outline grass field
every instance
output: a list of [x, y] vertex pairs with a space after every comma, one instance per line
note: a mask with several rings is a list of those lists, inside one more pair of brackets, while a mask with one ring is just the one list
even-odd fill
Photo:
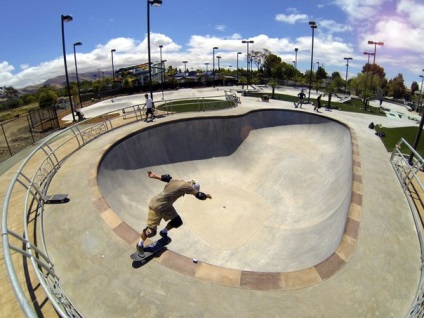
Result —
[[[409, 127], [393, 128], [379, 127], [375, 127], [376, 132], [384, 132], [385, 136], [381, 137], [382, 141], [386, 148], [388, 152], [392, 152], [392, 151], [401, 138], [405, 139], [411, 146], [414, 144], [418, 131], [418, 127]], [[424, 158], [424, 135], [421, 135], [418, 146], [416, 150]], [[403, 151], [407, 151], [407, 149], [402, 149]]]

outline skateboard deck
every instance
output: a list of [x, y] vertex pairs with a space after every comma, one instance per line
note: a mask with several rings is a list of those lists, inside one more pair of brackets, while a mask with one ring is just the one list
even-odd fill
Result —
[[44, 198], [44, 202], [47, 204], [61, 203], [65, 203], [68, 199], [68, 194], [56, 194], [54, 195], [46, 195]]
[[155, 255], [157, 253], [163, 250], [172, 240], [168, 237], [167, 241], [166, 239], [161, 238], [154, 242], [144, 247], [144, 257], [140, 257], [138, 253], [139, 252], [135, 252], [130, 255], [131, 259], [132, 259], [137, 262], [141, 262], [142, 264], [146, 263], [148, 259]]

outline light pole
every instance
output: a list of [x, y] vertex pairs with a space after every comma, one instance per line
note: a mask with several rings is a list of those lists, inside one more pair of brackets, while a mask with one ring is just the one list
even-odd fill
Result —
[[247, 88], [249, 85], [249, 44], [254, 43], [254, 41], [252, 40], [243, 40], [242, 43], [247, 45], [246, 57], [247, 65], [246, 71], [247, 73]]
[[162, 94], [162, 100], [164, 100], [164, 89], [165, 73], [165, 63], [168, 61], [166, 60], [161, 60], [161, 69], [162, 75], [161, 73], [161, 78], [162, 86], [161, 84]]
[[[419, 101], [417, 107], [419, 107], [422, 103], [422, 96], [423, 86], [424, 76], [422, 75], [419, 76], [422, 78], [422, 82], [421, 86], [420, 95]], [[424, 69], [423, 70], [424, 72]]]
[[298, 52], [298, 48], [295, 48], [295, 67], [297, 71], [297, 60]]
[[189, 61], [184, 61], [181, 63], [184, 63], [185, 68], [184, 72], [186, 75], [187, 70], [186, 65], [188, 62]]
[[67, 67], [66, 53], [65, 44], [64, 23], [65, 22], [70, 22], [73, 20], [72, 16], [68, 15], [61, 15], [61, 21], [62, 41], [63, 53], [64, 61], [65, 73], [67, 85], [68, 95], [72, 116], [74, 122], [76, 121], [75, 117], [70, 88], [68, 72]]
[[297, 62], [298, 48], [295, 48], [295, 66], [294, 64], [295, 70], [295, 86], [297, 86]]
[[348, 74], [349, 60], [353, 60], [352, 59], [351, 57], [345, 57], [344, 60], [346, 60], [346, 72], [345, 87], [345, 94], [347, 94], [347, 88]]
[[149, 84], [150, 98], [153, 99], [152, 82], [151, 62], [150, 38], [150, 5], [157, 7], [161, 6], [162, 4], [162, 0], [147, 0], [147, 26], [148, 46], [148, 60], [149, 80]]
[[310, 103], [310, 95], [312, 83], [313, 62], [314, 42], [314, 32], [317, 27], [316, 23], [314, 21], [310, 21], [309, 24], [312, 30], [312, 42], [311, 59], [310, 75], [309, 82], [309, 90], [308, 99], [308, 103]]
[[219, 47], [213, 47], [213, 71], [212, 69], [213, 75], [213, 87], [215, 87], [215, 50], [219, 49], [217, 48]]
[[237, 80], [237, 84], [238, 86], [239, 76], [239, 55], [243, 53], [241, 52], [237, 52], [237, 70], [236, 74]]
[[163, 64], [164, 62], [162, 58], [162, 51], [163, 45], [159, 45], [160, 53], [161, 69], [161, 84], [162, 98], [163, 101], [164, 97], [164, 88], [163, 84], [164, 78], [164, 64]]
[[78, 73], [77, 62], [76, 56], [76, 52], [75, 47], [77, 46], [81, 46], [82, 44], [81, 42], [77, 42], [73, 44], [74, 54], [75, 67], [76, 73], [77, 84], [79, 100], [82, 109], [83, 105], [81, 99], [80, 89]]
[[366, 94], [367, 88], [368, 72], [369, 72], [368, 69], [370, 65], [370, 56], [373, 55], [374, 55], [374, 53], [364, 52], [363, 53], [364, 55], [368, 55], [368, 59], [367, 66], [365, 69], [366, 69], [366, 75], [365, 88], [364, 90]]
[[[424, 112], [421, 116], [421, 118], [419, 126], [416, 137], [414, 142], [413, 149], [416, 150], [418, 146], [421, 135], [423, 129], [424, 123]], [[410, 155], [408, 161], [411, 166], [413, 164], [412, 161], [414, 154], [412, 151]], [[422, 79], [421, 92], [420, 94], [422, 94], [423, 83], [424, 77], [423, 75], [419, 75]], [[424, 69], [423, 70], [424, 72]]]
[[372, 70], [371, 86], [371, 90], [373, 90], [373, 81], [375, 68], [376, 52], [376, 47], [377, 45], [382, 46], [384, 45], [384, 42], [380, 42], [368, 41], [368, 44], [374, 45], [374, 58]]
[[113, 84], [115, 81], [115, 76], [114, 65], [114, 61], [113, 56], [115, 51], [116, 53], [116, 49], [112, 49], [111, 52], [111, 58], [112, 66], [112, 70]]

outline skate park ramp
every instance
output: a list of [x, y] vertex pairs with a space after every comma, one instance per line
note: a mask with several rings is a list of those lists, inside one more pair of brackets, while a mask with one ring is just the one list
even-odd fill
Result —
[[246, 114], [229, 117], [206, 117], [185, 119], [162, 123], [142, 129], [118, 141], [106, 151], [98, 167], [98, 185], [105, 199], [116, 214], [130, 226], [140, 232], [145, 227], [149, 199], [163, 189], [164, 183], [147, 177], [147, 171], [153, 171], [158, 174], [171, 174], [174, 179], [197, 179], [201, 185], [201, 191], [212, 195], [212, 200], [201, 201], [189, 195], [180, 198], [174, 205], [184, 221], [183, 226], [170, 232], [173, 242], [167, 247], [174, 252], [218, 266], [249, 271], [272, 272], [288, 272], [312, 267], [328, 258], [339, 246], [345, 229], [351, 198], [353, 172], [352, 159], [352, 141], [349, 128], [339, 122], [317, 115], [298, 111], [270, 110], [250, 111]]

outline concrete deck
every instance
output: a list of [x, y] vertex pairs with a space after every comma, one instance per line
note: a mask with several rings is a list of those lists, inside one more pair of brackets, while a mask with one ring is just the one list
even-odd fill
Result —
[[[71, 201], [63, 205], [48, 205], [45, 226], [49, 251], [65, 292], [85, 317], [159, 317], [163, 316], [228, 317], [254, 317], [263, 315], [293, 317], [402, 317], [406, 315], [416, 293], [420, 272], [420, 251], [413, 220], [407, 202], [389, 160], [389, 155], [380, 140], [368, 126], [371, 121], [387, 127], [400, 125], [395, 119], [335, 111], [319, 114], [346, 123], [352, 132], [352, 140], [338, 143], [336, 150], [330, 146], [339, 139], [332, 129], [306, 131], [305, 127], [298, 127], [292, 132], [271, 131], [271, 135], [282, 134], [287, 149], [277, 149], [278, 157], [295, 149], [293, 142], [306, 141], [329, 148], [330, 158], [334, 158], [333, 152], [351, 155], [353, 178], [348, 188], [353, 192], [348, 211], [348, 219], [341, 243], [328, 258], [316, 264], [303, 262], [288, 266], [283, 258], [273, 264], [267, 250], [285, 250], [284, 237], [276, 241], [266, 236], [277, 214], [256, 215], [249, 209], [250, 203], [259, 210], [269, 205], [264, 194], [253, 196], [258, 191], [244, 188], [240, 202], [248, 199], [249, 204], [243, 207], [249, 217], [244, 218], [236, 200], [222, 200], [227, 193], [234, 197], [237, 184], [229, 183], [229, 187], [222, 190], [222, 181], [239, 177], [229, 173], [242, 163], [245, 167], [243, 185], [264, 181], [264, 188], [272, 188], [272, 177], [264, 176], [272, 163], [260, 154], [275, 143], [259, 130], [251, 135], [233, 157], [214, 163], [218, 170], [207, 170], [210, 161], [152, 167], [173, 172], [182, 178], [191, 177], [200, 179], [203, 190], [215, 196], [210, 202], [197, 202], [192, 198], [185, 198], [178, 206], [186, 225], [170, 233], [174, 241], [160, 257], [139, 268], [129, 258], [145, 220], [146, 198], [161, 189], [162, 185], [144, 177], [145, 166], [140, 171], [126, 168], [105, 176], [114, 179], [122, 173], [132, 183], [124, 192], [130, 196], [109, 197], [113, 193], [97, 183], [98, 174], [105, 177], [103, 168], [98, 171], [99, 160], [115, 142], [143, 128], [188, 117], [241, 115], [252, 110], [269, 108], [294, 110], [291, 103], [272, 100], [268, 103], [242, 97], [240, 106], [226, 111], [167, 116], [152, 123], [139, 122], [112, 132], [90, 143], [67, 161], [55, 177], [51, 186], [55, 193], [69, 193]], [[313, 173], [332, 174], [332, 168], [342, 172], [346, 165], [335, 166], [336, 162], [320, 156], [315, 166], [297, 167], [292, 172], [300, 178], [317, 178], [309, 187], [298, 186], [299, 197], [307, 197], [307, 204], [317, 210], [333, 199], [334, 182], [330, 188], [316, 186], [322, 178]], [[247, 247], [242, 254], [233, 253], [228, 257], [215, 256], [211, 246], [218, 250], [234, 250], [235, 245]], [[215, 228], [215, 219], [208, 209], [201, 210], [206, 204], [219, 211], [220, 227]], [[265, 225], [266, 230], [258, 230], [253, 237], [245, 237], [247, 230], [258, 224]], [[252, 248], [263, 241], [267, 242], [262, 259]], [[194, 212], [204, 213], [209, 227], [194, 216]], [[274, 224], [284, 234], [286, 221], [280, 220]], [[230, 243], [215, 233], [221, 228], [227, 234]], [[295, 112], [313, 113], [311, 105]], [[264, 165], [245, 164], [260, 159], [266, 160]], [[10, 176], [9, 170], [1, 178], [3, 187]], [[290, 167], [278, 164], [278, 170], [288, 171]], [[238, 213], [230, 216], [224, 204]], [[8, 285], [2, 269], [2, 286]], [[245, 254], [257, 257], [244, 262]], [[311, 153], [299, 154], [310, 161]], [[198, 264], [191, 263], [192, 256], [200, 260]], [[10, 295], [10, 290], [4, 289], [1, 295]], [[140, 185], [134, 179], [140, 175]], [[280, 175], [272, 169], [271, 175]], [[288, 207], [297, 207], [293, 202]]]

